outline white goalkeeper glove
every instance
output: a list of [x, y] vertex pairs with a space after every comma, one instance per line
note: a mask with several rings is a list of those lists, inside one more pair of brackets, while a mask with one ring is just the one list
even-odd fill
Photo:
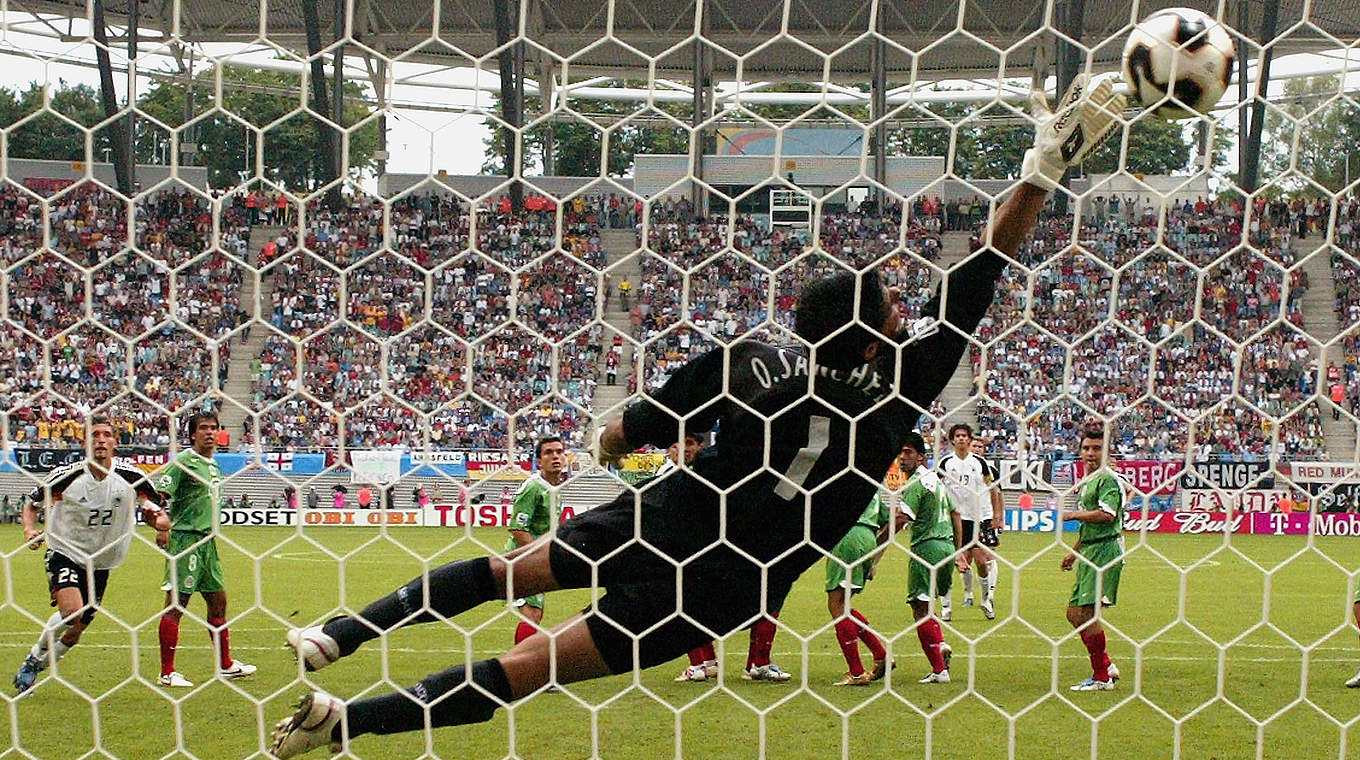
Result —
[[1073, 81], [1054, 111], [1050, 111], [1045, 94], [1038, 90], [1031, 91], [1031, 109], [1038, 120], [1034, 146], [1025, 153], [1020, 179], [1048, 191], [1057, 188], [1067, 168], [1078, 164], [1120, 125], [1118, 118], [1126, 106], [1127, 96], [1114, 93], [1111, 76], [1102, 77], [1092, 85], [1087, 74], [1079, 74]]

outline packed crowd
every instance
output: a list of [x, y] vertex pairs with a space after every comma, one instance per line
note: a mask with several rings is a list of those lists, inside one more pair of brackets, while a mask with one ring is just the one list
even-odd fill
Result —
[[[1340, 399], [1339, 406], [1354, 415], [1360, 415], [1360, 331], [1353, 326], [1360, 325], [1360, 198], [1349, 196], [1337, 200], [1336, 209], [1334, 246], [1331, 250], [1330, 260], [1335, 286], [1335, 313], [1342, 332], [1339, 358], [1334, 356], [1325, 381], [1329, 386], [1324, 389], [1326, 397]], [[1325, 222], [1331, 210], [1324, 208], [1315, 211], [1305, 210], [1305, 220]]]
[[[405, 356], [388, 356], [389, 383], [404, 390], [399, 397], [418, 408], [447, 403], [465, 391], [459, 369], [433, 374], [419, 357], [457, 344], [460, 353], [466, 349], [459, 339], [479, 340], [472, 359], [479, 394], [495, 407], [514, 413], [551, 389], [551, 342], [572, 341], [559, 351], [558, 394], [580, 410], [589, 410], [597, 383], [602, 327], [595, 322], [604, 258], [597, 221], [598, 209], [568, 201], [559, 234], [556, 211], [540, 200], [518, 216], [494, 203], [477, 211], [476, 250], [468, 250], [473, 220], [453, 196], [426, 193], [408, 195], [392, 203], [387, 220], [391, 247], [384, 248], [382, 204], [361, 200], [337, 212], [316, 208], [315, 224], [309, 212], [303, 245], [309, 252], [286, 255], [297, 246], [293, 234], [285, 231], [260, 254], [272, 273], [272, 324], [297, 337], [309, 336], [340, 318], [339, 279], [344, 276], [348, 298], [343, 313], [349, 322], [377, 338], [397, 338], [397, 346], [412, 346]], [[347, 332], [329, 331], [304, 341], [302, 387], [342, 408], [381, 389], [377, 344]], [[422, 446], [422, 418], [401, 409], [381, 409], [375, 400], [348, 414], [344, 432], [349, 445], [400, 440]], [[509, 428], [489, 407], [466, 402], [453, 413], [436, 413], [430, 420], [430, 432], [436, 442], [482, 437], [481, 447], [503, 439]], [[256, 404], [269, 404], [290, 394], [298, 387], [288, 341], [276, 336], [267, 341], [253, 374]], [[272, 441], [286, 440], [288, 426], [271, 424], [260, 435]], [[512, 306], [521, 324], [535, 331], [541, 339], [508, 324]], [[306, 415], [306, 405], [295, 405], [283, 416], [291, 421]], [[527, 440], [528, 428], [517, 419], [516, 438]], [[581, 412], [557, 410], [567, 417], [569, 427]], [[517, 296], [512, 300], [511, 278], [518, 278]], [[421, 325], [427, 311], [435, 327]]]
[[[683, 199], [658, 204], [642, 238], [638, 203], [624, 196], [590, 195], [567, 200], [560, 212], [544, 199], [517, 215], [497, 201], [472, 211], [451, 194], [413, 193], [387, 204], [359, 197], [337, 211], [308, 207], [300, 238], [286, 228], [257, 255], [272, 288], [270, 320], [294, 340], [272, 335], [251, 363], [262, 444], [302, 448], [345, 439], [349, 445], [515, 446], [556, 425], [579, 439], [605, 364], [626, 372], [630, 391], [637, 391], [625, 352], [632, 350], [646, 388], [661, 385], [674, 368], [706, 348], [747, 335], [782, 341], [800, 284], [836, 267], [878, 265], [913, 319], [932, 293], [940, 230], [977, 229], [986, 207], [975, 201], [914, 200], [905, 229], [900, 211], [829, 214], [821, 219], [815, 247], [807, 230], [773, 228], [751, 217], [698, 219]], [[1068, 432], [1093, 413], [1116, 419], [1116, 451], [1125, 456], [1173, 455], [1191, 446], [1199, 454], [1324, 456], [1319, 406], [1311, 401], [1317, 355], [1300, 331], [1307, 274], [1291, 270], [1304, 239], [1318, 236], [1335, 211], [1336, 314], [1343, 325], [1360, 322], [1360, 242], [1355, 233], [1360, 203], [1258, 202], [1249, 215], [1229, 201], [1183, 200], [1164, 215], [1136, 200], [1093, 198], [1073, 239], [1073, 218], [1048, 212], [1008, 273], [978, 337], [988, 346], [972, 358], [987, 400], [978, 419], [996, 454], [1008, 452], [1021, 436], [1032, 451], [1071, 455]], [[43, 206], [13, 187], [0, 192], [0, 257], [10, 268], [9, 319], [51, 343], [52, 389], [86, 399], [110, 398], [134, 378], [136, 390], [172, 411], [201, 397], [215, 379], [205, 337], [217, 339], [219, 383], [230, 365], [228, 335], [246, 321], [240, 297], [251, 224], [290, 221], [293, 207], [266, 193], [227, 195], [216, 201], [170, 189], [127, 203], [96, 186], [77, 186], [50, 199], [50, 252], [42, 252]], [[596, 318], [611, 292], [599, 230], [611, 227], [638, 229], [641, 278], [629, 286], [631, 331], [642, 349], [609, 342]], [[41, 389], [42, 350], [36, 341], [10, 330], [0, 397], [13, 401]], [[1348, 408], [1360, 411], [1360, 334], [1346, 336], [1336, 373]], [[158, 441], [168, 432], [149, 416], [136, 441]], [[37, 408], [18, 430], [57, 429]], [[178, 295], [175, 317], [187, 327], [167, 327], [171, 276]], [[87, 299], [102, 328], [79, 326]], [[334, 407], [344, 419], [303, 397], [300, 390]], [[61, 258], [91, 269], [88, 282]], [[139, 252], [124, 252], [130, 234]], [[332, 326], [343, 317], [357, 330]]]
[[903, 233], [899, 224], [900, 210], [883, 217], [862, 213], [827, 214], [818, 225], [818, 245], [809, 253], [811, 233], [806, 229], [774, 228], [750, 216], [738, 216], [730, 225], [719, 216], [707, 221], [665, 222], [649, 226], [643, 254], [640, 261], [641, 281], [631, 288], [637, 297], [629, 313], [634, 339], [649, 342], [646, 352], [634, 352], [643, 359], [643, 382], [648, 388], [660, 387], [674, 367], [718, 342], [725, 343], [747, 335], [782, 342], [792, 327], [793, 306], [803, 282], [848, 267], [879, 265], [888, 284], [899, 289], [909, 317], [915, 317], [930, 296], [932, 269], [925, 263], [939, 258], [940, 239], [914, 223]]
[[[242, 197], [230, 194], [214, 200], [181, 188], [161, 188], [128, 202], [93, 182], [73, 185], [46, 199], [49, 250], [43, 251], [43, 204], [11, 186], [0, 191], [0, 257], [11, 266], [9, 320], [50, 341], [52, 389], [90, 408], [131, 387], [171, 412], [204, 395], [212, 386], [214, 368], [204, 338], [218, 340], [217, 380], [224, 380], [230, 361], [229, 333], [245, 321], [240, 295], [243, 273], [227, 256], [245, 257], [250, 229]], [[164, 414], [125, 411], [140, 426], [130, 433], [130, 444], [169, 440]], [[29, 408], [25, 427], [56, 426], [64, 420], [49, 419]], [[176, 313], [169, 314], [171, 276], [178, 291]], [[187, 330], [166, 321], [172, 316], [193, 330]], [[82, 322], [87, 309], [98, 326]], [[6, 386], [16, 386], [16, 379], [7, 377]]]
[[[1296, 262], [1295, 242], [1300, 232], [1289, 217], [1254, 209], [1243, 247], [1242, 208], [1231, 201], [1177, 202], [1167, 213], [1160, 247], [1156, 212], [1139, 204], [1113, 199], [1098, 204], [1084, 219], [1076, 248], [1069, 247], [1074, 218], [1049, 213], [1016, 259], [1030, 271], [1011, 266], [978, 336], [991, 343], [984, 354], [975, 347], [972, 360], [985, 392], [997, 405], [979, 412], [979, 424], [992, 439], [995, 453], [1009, 453], [1017, 443], [1017, 418], [1026, 420], [1025, 442], [1030, 450], [1058, 458], [1075, 454], [1071, 433], [1093, 412], [1116, 421], [1120, 454], [1151, 457], [1182, 452], [1193, 442], [1197, 455], [1269, 456], [1278, 432], [1276, 454], [1309, 458], [1326, 456], [1318, 406], [1305, 400], [1312, 392], [1310, 370], [1317, 360], [1303, 334], [1302, 300], [1309, 286], [1306, 272], [1285, 270]], [[1234, 371], [1234, 357], [1241, 353], [1241, 369]], [[1231, 401], [1236, 380], [1239, 401]], [[1108, 314], [1117, 321], [1104, 326]]]

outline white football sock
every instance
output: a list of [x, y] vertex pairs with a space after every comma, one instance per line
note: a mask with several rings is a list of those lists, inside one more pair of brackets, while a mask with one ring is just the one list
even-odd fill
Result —
[[988, 572], [988, 594], [993, 595], [996, 589], [998, 572], [997, 567], [997, 562], [994, 558], [987, 562]]
[[962, 574], [963, 584], [966, 596], [973, 596], [974, 573], [970, 566], [970, 569], [963, 571]]
[[67, 623], [59, 612], [53, 612], [34, 646], [30, 650], [30, 655], [40, 662], [45, 668], [48, 664], [49, 642], [52, 642], [51, 652], [58, 662], [70, 648], [61, 642], [61, 638], [71, 625]]

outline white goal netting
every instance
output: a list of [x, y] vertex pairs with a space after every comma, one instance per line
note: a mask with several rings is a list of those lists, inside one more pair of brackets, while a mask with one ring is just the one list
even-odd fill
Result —
[[[989, 1], [575, 3], [541, 0], [419, 3], [57, 0], [1, 5], [0, 142], [0, 394], [6, 455], [0, 469], [4, 602], [0, 609], [0, 667], [19, 667], [50, 614], [43, 561], [24, 544], [20, 501], [54, 470], [82, 457], [93, 416], [113, 416], [122, 458], [151, 474], [192, 444], [183, 425], [195, 410], [217, 410], [221, 503], [215, 534], [227, 579], [231, 651], [260, 670], [241, 681], [215, 677], [206, 610], [195, 598], [181, 622], [178, 667], [197, 687], [159, 686], [162, 553], [142, 528], [80, 645], [42, 675], [31, 699], [6, 698], [0, 750], [16, 757], [266, 757], [268, 731], [309, 683], [348, 698], [406, 686], [427, 672], [508, 650], [523, 608], [491, 604], [447, 622], [392, 634], [326, 674], [304, 674], [281, 644], [284, 630], [352, 610], [446, 560], [503, 551], [516, 492], [536, 467], [535, 442], [560, 435], [569, 454], [560, 517], [594, 508], [656, 473], [667, 453], [642, 450], [605, 469], [586, 454], [588, 431], [663, 384], [688, 359], [743, 339], [790, 342], [800, 286], [826, 273], [877, 269], [915, 321], [946, 274], [990, 242], [986, 224], [1017, 180], [1035, 128], [1026, 108], [1032, 83], [1055, 95], [1076, 73], [1115, 73], [1132, 24], [1168, 4], [1070, 0], [1023, 9]], [[863, 688], [830, 688], [847, 668], [818, 565], [794, 589], [779, 616], [772, 654], [739, 633], [717, 641], [717, 667], [677, 683], [688, 662], [535, 694], [482, 725], [355, 740], [352, 756], [875, 757], [903, 749], [927, 757], [1353, 757], [1358, 709], [1343, 685], [1360, 663], [1352, 608], [1360, 559], [1360, 199], [1360, 3], [1244, 0], [1200, 7], [1233, 31], [1240, 59], [1226, 96], [1206, 118], [1169, 123], [1131, 106], [1114, 136], [1057, 190], [998, 284], [995, 299], [949, 385], [918, 426], [936, 460], [957, 423], [976, 431], [1004, 502], [994, 617], [966, 604], [958, 572], [945, 637], [952, 647], [952, 683], [929, 684], [906, 592], [911, 541], [894, 537], [872, 583], [855, 600], [898, 668]], [[1073, 507], [1083, 478], [1078, 431], [1094, 422], [1109, 432], [1108, 463], [1126, 482], [1125, 561], [1119, 604], [1100, 613], [1120, 679], [1110, 693], [1069, 692], [1088, 673], [1086, 648], [1062, 614], [1073, 579], [1058, 566], [1075, 537], [1056, 510]], [[599, 591], [549, 595], [542, 626], [559, 624]], [[742, 678], [763, 660], [792, 674], [787, 682]], [[895, 467], [882, 493], [895, 506], [905, 480]]]

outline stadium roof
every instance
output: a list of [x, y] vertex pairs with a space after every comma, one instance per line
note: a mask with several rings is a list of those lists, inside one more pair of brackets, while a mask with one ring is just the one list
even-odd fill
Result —
[[[821, 80], [829, 55], [830, 79], [839, 83], [868, 82], [870, 67], [871, 0], [707, 0], [706, 38], [727, 51], [713, 50], [714, 73], [735, 76], [740, 55], [743, 80]], [[959, 0], [881, 0], [884, 34], [892, 42], [885, 61], [891, 79], [902, 80], [914, 69], [918, 78], [1029, 76], [1035, 41], [1053, 37], [1037, 33], [1066, 6], [1057, 2], [1051, 17], [1046, 3], [1017, 3], [1012, 0], [969, 0], [961, 9]], [[685, 43], [695, 31], [696, 0], [615, 0], [611, 3], [574, 0], [528, 0], [527, 38], [570, 62], [572, 74], [636, 77], [656, 57], [658, 77], [688, 80], [693, 52]], [[408, 59], [460, 67], [495, 50], [496, 42], [493, 0], [440, 0], [437, 30], [430, 0], [354, 0], [354, 38], [394, 56], [413, 50]], [[177, 26], [183, 40], [200, 43], [254, 40], [263, 32], [272, 43], [305, 53], [301, 0], [269, 0], [263, 21], [258, 0], [141, 0], [143, 30], [168, 34]], [[1280, 0], [1276, 55], [1341, 47], [1360, 39], [1360, 0]], [[1126, 0], [1086, 0], [1082, 37], [1090, 44], [1117, 38], [1094, 51], [1097, 70], [1111, 69], [1121, 52], [1122, 34], [1133, 16], [1175, 5], [1196, 5], [1212, 12], [1218, 3], [1201, 0], [1154, 0], [1134, 6]], [[17, 0], [9, 9], [87, 19], [87, 0]], [[1257, 35], [1268, 0], [1245, 0], [1250, 38]], [[107, 0], [108, 23], [122, 26], [129, 0]], [[320, 0], [324, 43], [330, 41], [330, 0]], [[1227, 3], [1230, 24], [1236, 24], [1239, 3]], [[494, 69], [494, 58], [482, 65]]]

